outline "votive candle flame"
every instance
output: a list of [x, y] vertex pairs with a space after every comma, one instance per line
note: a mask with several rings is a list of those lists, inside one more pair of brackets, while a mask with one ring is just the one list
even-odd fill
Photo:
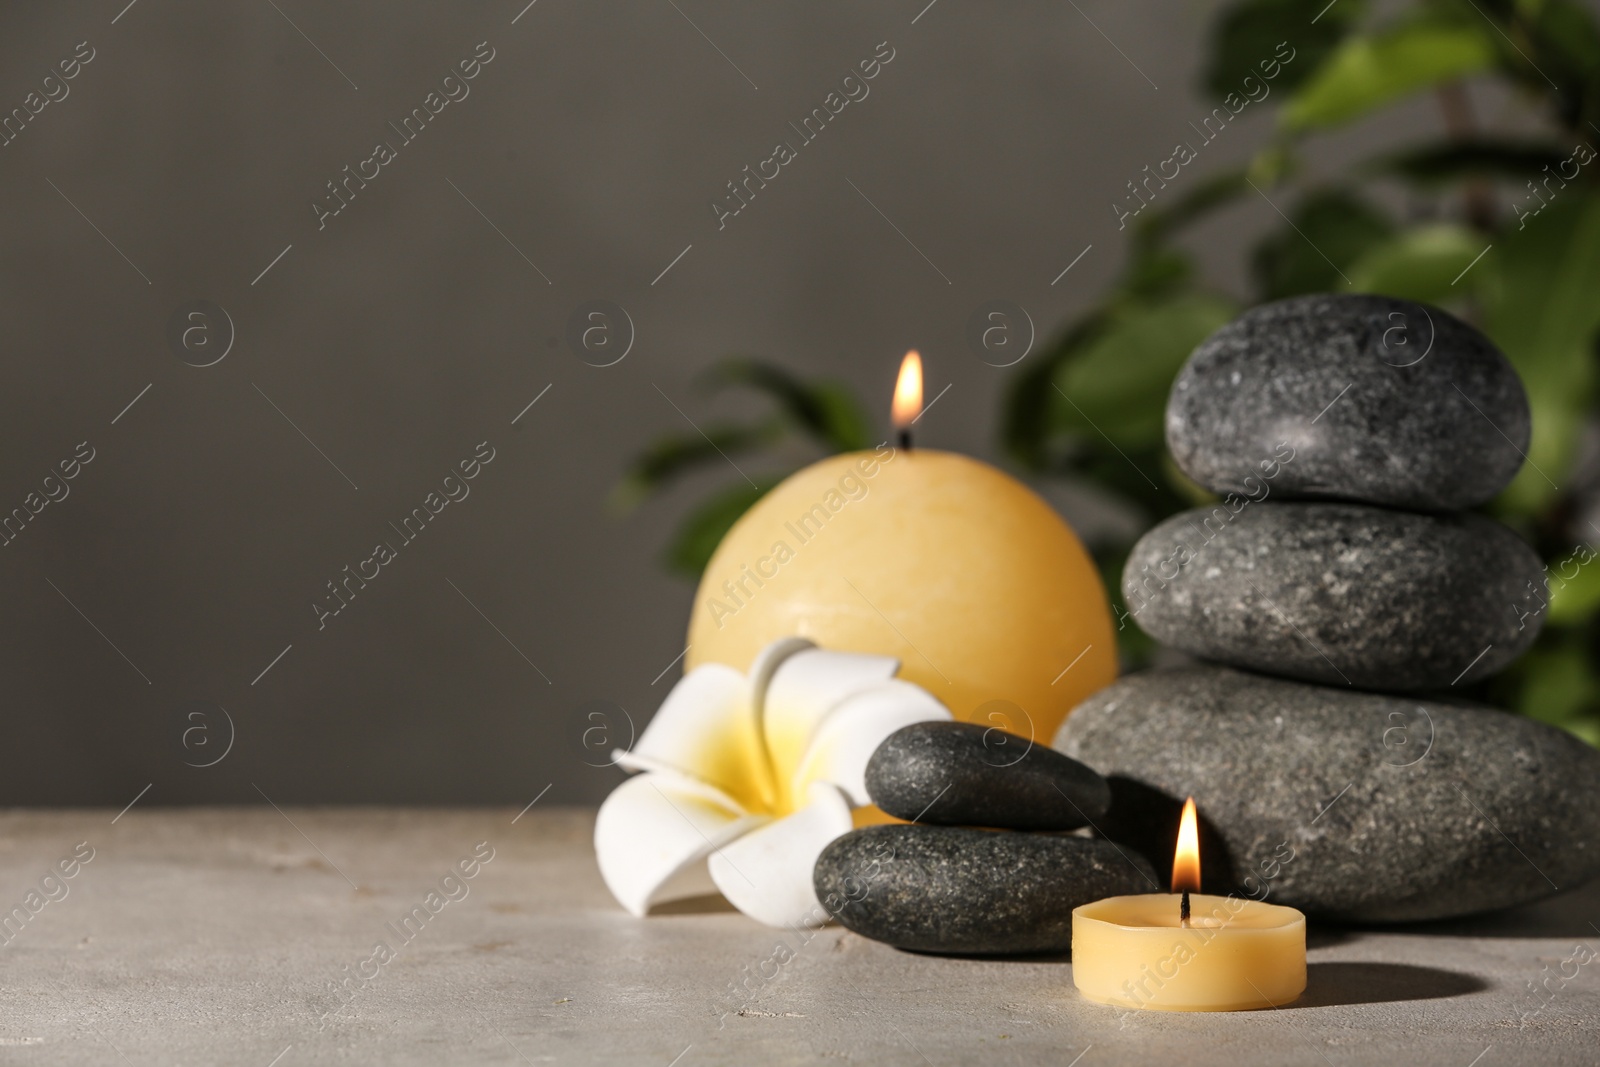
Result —
[[1072, 961], [1075, 986], [1089, 1000], [1126, 1008], [1178, 1011], [1228, 1011], [1280, 1006], [1298, 998], [1306, 986], [1305, 916], [1295, 909], [1242, 898], [1201, 895], [1198, 817], [1192, 796], [1183, 807], [1174, 859], [1171, 895], [1151, 894], [1107, 898], [1073, 909]]

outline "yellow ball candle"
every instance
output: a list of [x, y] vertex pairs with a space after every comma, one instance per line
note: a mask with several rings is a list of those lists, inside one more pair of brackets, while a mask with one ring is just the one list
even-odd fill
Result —
[[876, 450], [829, 457], [798, 472], [773, 489], [737, 522], [717, 549], [701, 581], [691, 617], [686, 667], [717, 661], [744, 671], [767, 643], [789, 634], [805, 637], [823, 647], [888, 655], [901, 660], [900, 676], [929, 690], [959, 719], [995, 725], [1046, 744], [1075, 704], [1116, 678], [1116, 642], [1105, 590], [1088, 552], [1064, 522], [1040, 497], [1008, 474], [960, 454], [882, 445]]

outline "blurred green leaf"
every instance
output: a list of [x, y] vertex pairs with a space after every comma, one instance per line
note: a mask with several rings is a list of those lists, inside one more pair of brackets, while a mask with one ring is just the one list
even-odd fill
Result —
[[1338, 188], [1313, 191], [1291, 210], [1291, 226], [1277, 230], [1258, 244], [1252, 256], [1252, 268], [1261, 300], [1272, 300], [1300, 294], [1345, 289], [1345, 269], [1393, 233], [1394, 227], [1385, 215], [1357, 195]]
[[1545, 621], [1549, 626], [1570, 626], [1585, 623], [1592, 619], [1600, 607], [1600, 567], [1591, 558], [1585, 563], [1585, 553], [1594, 551], [1586, 548], [1549, 566], [1549, 605]]
[[855, 451], [867, 448], [873, 443], [870, 437], [871, 420], [867, 417], [853, 392], [842, 384], [824, 381], [813, 385], [814, 397], [822, 412], [824, 430], [823, 439], [830, 448], [840, 452]]
[[1467, 292], [1455, 282], [1489, 243], [1484, 237], [1463, 226], [1445, 223], [1423, 226], [1404, 231], [1371, 248], [1347, 269], [1351, 291], [1382, 294], [1440, 306], [1463, 297]]
[[1521, 684], [1517, 699], [1517, 710], [1530, 717], [1555, 725], [1564, 726], [1593, 709], [1600, 698], [1600, 679], [1596, 679], [1582, 645], [1568, 640], [1557, 647], [1531, 650], [1518, 665]]
[[1595, 12], [1569, 0], [1539, 0], [1532, 2], [1521, 1], [1512, 5], [1521, 21], [1514, 28], [1528, 27], [1537, 45], [1554, 66], [1592, 73], [1600, 62], [1600, 25], [1597, 25]]
[[1570, 150], [1560, 150], [1546, 141], [1476, 139], [1445, 142], [1414, 148], [1380, 157], [1362, 168], [1365, 173], [1379, 175], [1394, 175], [1421, 185], [1436, 186], [1471, 178], [1490, 177], [1514, 179], [1518, 184], [1540, 174], [1547, 165], [1553, 169], [1570, 155]]
[[[746, 387], [776, 403], [776, 412], [764, 412], [757, 418], [742, 424], [718, 424], [702, 434], [674, 434], [661, 437], [636, 458], [609, 495], [613, 508], [626, 512], [688, 472], [703, 466], [723, 464], [730, 455], [768, 449], [798, 431], [829, 453], [857, 450], [868, 446], [869, 424], [853, 394], [844, 386], [824, 380], [808, 380], [767, 362], [735, 357], [716, 363], [699, 378], [700, 386], [713, 392]], [[683, 530], [668, 555], [690, 561], [695, 558], [695, 538], [704, 532], [704, 528]], [[736, 497], [731, 494], [724, 503], [729, 508]]]
[[1563, 724], [1563, 728], [1593, 747], [1600, 748], [1600, 718], [1591, 715], [1586, 717], [1569, 721]]
[[[1276, 78], [1267, 79], [1272, 89], [1287, 92], [1304, 82], [1333, 50], [1366, 8], [1359, 0], [1344, 0], [1329, 7], [1317, 21], [1309, 22], [1305, 4], [1297, 0], [1241, 0], [1226, 8], [1213, 24], [1209, 45], [1209, 57], [1202, 84], [1204, 89], [1219, 101], [1230, 92], [1244, 94], [1243, 82], [1248, 75], [1262, 81], [1270, 70], [1276, 73]], [[1289, 45], [1287, 64], [1277, 52], [1281, 42]]]
[[1300, 167], [1299, 159], [1288, 142], [1278, 142], [1258, 151], [1251, 159], [1246, 169], [1246, 176], [1249, 182], [1262, 189], [1270, 188], [1288, 181]]
[[826, 382], [808, 382], [776, 365], [751, 358], [736, 357], [723, 360], [704, 373], [701, 383], [717, 392], [733, 386], [747, 387], [764, 394], [777, 403], [780, 410], [796, 427], [822, 445], [836, 451], [858, 450], [867, 446], [867, 421], [851, 394], [842, 386]]
[[1498, 52], [1493, 29], [1481, 21], [1467, 22], [1441, 16], [1425, 15], [1373, 35], [1362, 35], [1346, 39], [1291, 98], [1281, 113], [1281, 121], [1288, 130], [1297, 131], [1342, 124], [1424, 89], [1484, 71], [1495, 64]]
[[[1063, 458], [1061, 470], [1080, 480], [1122, 499], [1152, 521], [1157, 521], [1184, 508], [1186, 501], [1166, 478], [1166, 447], [1130, 448], [1119, 446], [1098, 435], [1064, 435], [1059, 439]], [[1132, 546], [1122, 545], [1123, 551]]]
[[1183, 505], [1178, 510], [1213, 505], [1221, 499], [1218, 495], [1194, 481], [1180, 469], [1169, 451], [1162, 449], [1160, 462], [1164, 480]]
[[1492, 20], [1505, 36], [1496, 35], [1503, 70], [1531, 93], [1548, 98], [1559, 124], [1587, 136], [1586, 123], [1600, 113], [1600, 31], [1593, 12], [1568, 0], [1487, 0], [1484, 17]]
[[1522, 377], [1532, 411], [1532, 436], [1526, 464], [1497, 504], [1512, 513], [1533, 514], [1555, 498], [1572, 456], [1581, 422], [1593, 402], [1595, 341], [1600, 322], [1600, 196], [1585, 196], [1574, 188], [1519, 229], [1502, 236], [1477, 269], [1485, 271], [1478, 287], [1484, 305], [1484, 330], [1505, 352]]
[[1158, 518], [1182, 508], [1187, 499], [1173, 484], [1164, 443], [1164, 411], [1171, 380], [1194, 347], [1238, 310], [1228, 302], [1207, 295], [1181, 294], [1157, 298], [1134, 297], [1122, 290], [1114, 303], [1078, 321], [1045, 348], [1036, 363], [1016, 379], [1006, 397], [1002, 430], [1007, 452], [1034, 473], [1071, 473], [1105, 487]]
[[660, 490], [685, 473], [709, 462], [724, 462], [727, 456], [768, 446], [782, 436], [783, 425], [770, 419], [766, 422], [747, 425], [722, 425], [710, 427], [704, 435], [668, 435], [658, 439], [646, 451], [639, 455], [612, 491], [608, 503], [619, 511], [630, 511], [652, 493]]
[[1003, 446], [1012, 459], [1028, 470], [1037, 473], [1045, 472], [1057, 464], [1052, 452], [1053, 434], [1052, 414], [1057, 401], [1052, 386], [1059, 367], [1102, 329], [1110, 314], [1105, 308], [1099, 308], [1064, 328], [1060, 334], [1048, 341], [1034, 357], [1024, 364], [1006, 392], [1002, 404], [1001, 437]]
[[1195, 270], [1192, 257], [1168, 246], [1137, 251], [1126, 269], [1122, 283], [1126, 299], [1155, 300], [1178, 292], [1192, 282]]
[[697, 580], [704, 570], [716, 548], [737, 520], [790, 472], [779, 475], [770, 475], [757, 478], [754, 486], [744, 481], [718, 492], [695, 508], [680, 524], [665, 551], [664, 560], [670, 569], [686, 577]]
[[1054, 400], [1056, 428], [1073, 434], [1102, 436], [1123, 449], [1160, 448], [1164, 442], [1164, 409], [1174, 376], [1195, 347], [1236, 313], [1236, 307], [1218, 298], [1189, 293], [1159, 301], [1130, 303], [1065, 361], [1052, 384], [1059, 396]]

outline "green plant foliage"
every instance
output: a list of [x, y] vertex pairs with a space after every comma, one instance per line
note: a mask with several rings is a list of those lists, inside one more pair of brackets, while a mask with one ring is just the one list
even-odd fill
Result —
[[1101, 308], [1071, 325], [1020, 368], [1020, 373], [1013, 381], [1004, 401], [1001, 432], [1004, 449], [1019, 464], [1030, 471], [1043, 472], [1055, 469], [1062, 462], [1058, 451], [1052, 449], [1056, 400], [1053, 390], [1055, 376], [1062, 363], [1101, 331], [1109, 313]]
[[1576, 193], [1551, 205], [1522, 229], [1512, 229], [1475, 269], [1486, 268], [1480, 288], [1484, 305], [1483, 325], [1491, 338], [1505, 351], [1523, 379], [1534, 417], [1528, 461], [1500, 502], [1511, 512], [1534, 513], [1555, 500], [1575, 448], [1578, 430], [1593, 401], [1596, 329], [1600, 326], [1600, 196]]
[[757, 479], [754, 486], [744, 482], [720, 491], [693, 509], [674, 533], [665, 551], [664, 560], [669, 569], [687, 578], [697, 579], [704, 570], [716, 548], [737, 520], [791, 471], [781, 475], [768, 475]]
[[1286, 129], [1296, 132], [1346, 123], [1425, 89], [1486, 70], [1496, 62], [1498, 52], [1491, 25], [1423, 14], [1403, 24], [1380, 32], [1356, 36], [1344, 41], [1300, 88], [1282, 112], [1282, 122]]
[[[768, 410], [745, 422], [715, 424], [705, 430], [663, 435], [637, 457], [611, 491], [611, 503], [618, 511], [630, 511], [686, 475], [709, 467], [729, 469], [734, 456], [756, 454], [799, 438], [823, 455], [869, 447], [869, 424], [860, 405], [846, 386], [830, 381], [805, 378], [776, 365], [747, 357], [732, 357], [715, 363], [696, 381], [700, 392], [715, 395], [732, 389], [753, 393], [765, 400]], [[696, 579], [733, 523], [790, 470], [781, 474], [753, 473], [747, 482], [740, 471], [737, 482], [691, 510], [674, 532], [662, 557], [670, 571]]]
[[779, 406], [780, 411], [797, 430], [834, 452], [864, 449], [868, 443], [867, 421], [853, 395], [841, 385], [824, 381], [807, 381], [778, 366], [751, 358], [734, 358], [717, 363], [703, 377], [702, 384], [716, 391], [731, 387], [744, 386], [765, 394]]
[[[1594, 617], [1600, 608], [1600, 566], [1596, 566], [1594, 561], [1580, 564], [1570, 556], [1552, 565], [1546, 625], [1552, 627], [1580, 626]], [[1563, 577], [1570, 572], [1572, 577]]]
[[1523, 714], [1575, 732], [1592, 744], [1600, 744], [1600, 732], [1595, 729], [1595, 712], [1600, 709], [1600, 679], [1596, 678], [1585, 648], [1577, 641], [1567, 639], [1535, 649], [1516, 665], [1514, 682], [1518, 683], [1514, 707]]
[[1499, 139], [1473, 139], [1436, 143], [1379, 157], [1363, 168], [1364, 173], [1375, 176], [1393, 175], [1418, 185], [1435, 188], [1472, 178], [1505, 178], [1520, 183], [1542, 172], [1545, 167], [1556, 168], [1570, 153], [1543, 141], [1514, 141]]
[[1118, 448], [1138, 450], [1160, 449], [1164, 442], [1164, 406], [1174, 377], [1196, 345], [1237, 313], [1237, 307], [1218, 298], [1197, 294], [1185, 294], [1152, 301], [1138, 300], [1122, 306], [1079, 346], [1067, 353], [1054, 380], [1054, 429], [1077, 436], [1102, 435]]
[[618, 511], [628, 511], [679, 477], [709, 463], [769, 445], [783, 436], [784, 428], [780, 420], [771, 419], [748, 425], [717, 425], [707, 430], [705, 435], [677, 435], [662, 437], [636, 458], [632, 466], [612, 490], [610, 503]]
[[1371, 247], [1347, 269], [1351, 291], [1388, 295], [1443, 306], [1459, 302], [1471, 291], [1463, 285], [1463, 275], [1488, 244], [1482, 235], [1456, 223], [1438, 223], [1402, 231]]
[[1245, 78], [1253, 76], [1259, 81], [1267, 69], [1260, 65], [1271, 58], [1281, 41], [1293, 47], [1293, 60], [1282, 67], [1272, 86], [1277, 91], [1293, 91], [1332, 52], [1365, 7], [1359, 0], [1341, 0], [1326, 10], [1315, 23], [1310, 22], [1305, 3], [1295, 0], [1244, 0], [1225, 9], [1215, 23], [1210, 37], [1209, 61], [1202, 79], [1203, 88], [1218, 101], [1231, 92], [1240, 92]]
[[[1139, 507], [1146, 516], [1162, 518], [1196, 502], [1196, 487], [1174, 468], [1164, 446], [1164, 410], [1172, 380], [1194, 346], [1238, 312], [1237, 304], [1219, 297], [1175, 288], [1173, 279], [1190, 280], [1188, 258], [1168, 250], [1148, 254], [1130, 265], [1117, 300], [1082, 319], [1044, 349], [1014, 381], [1006, 397], [1001, 429], [1006, 450], [1021, 466], [1037, 474], [1070, 474], [1091, 482]], [[1129, 545], [1100, 546], [1095, 557], [1108, 574], [1114, 603], [1116, 580]], [[1118, 635], [1126, 654], [1143, 658], [1153, 646], [1130, 624]]]
[[1595, 74], [1600, 65], [1600, 33], [1591, 10], [1569, 0], [1487, 0], [1484, 10], [1496, 28], [1501, 69], [1506, 76], [1530, 92], [1546, 98], [1561, 125], [1579, 131], [1600, 112], [1600, 85]]
[[1394, 226], [1383, 213], [1359, 196], [1340, 188], [1317, 190], [1304, 198], [1290, 213], [1291, 226], [1271, 233], [1258, 244], [1252, 256], [1252, 271], [1263, 300], [1271, 300], [1307, 293], [1346, 289], [1348, 266], [1394, 233]]

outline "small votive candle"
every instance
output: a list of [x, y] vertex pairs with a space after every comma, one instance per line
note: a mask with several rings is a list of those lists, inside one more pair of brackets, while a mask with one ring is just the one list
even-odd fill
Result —
[[1198, 818], [1192, 796], [1183, 807], [1173, 865], [1173, 895], [1150, 894], [1107, 898], [1073, 909], [1072, 961], [1075, 986], [1089, 1000], [1126, 1008], [1177, 1011], [1228, 1011], [1280, 1006], [1296, 999], [1306, 988], [1305, 915], [1292, 908], [1247, 899], [1200, 894]]
[[1229, 1011], [1281, 1006], [1297, 999], [1306, 987], [1305, 915], [1295, 909], [1242, 898], [1192, 894], [1190, 924], [1183, 926], [1176, 897], [1162, 893], [1107, 898], [1073, 909], [1072, 964], [1075, 985], [1088, 1000], [1125, 1008], [1176, 1011]]

